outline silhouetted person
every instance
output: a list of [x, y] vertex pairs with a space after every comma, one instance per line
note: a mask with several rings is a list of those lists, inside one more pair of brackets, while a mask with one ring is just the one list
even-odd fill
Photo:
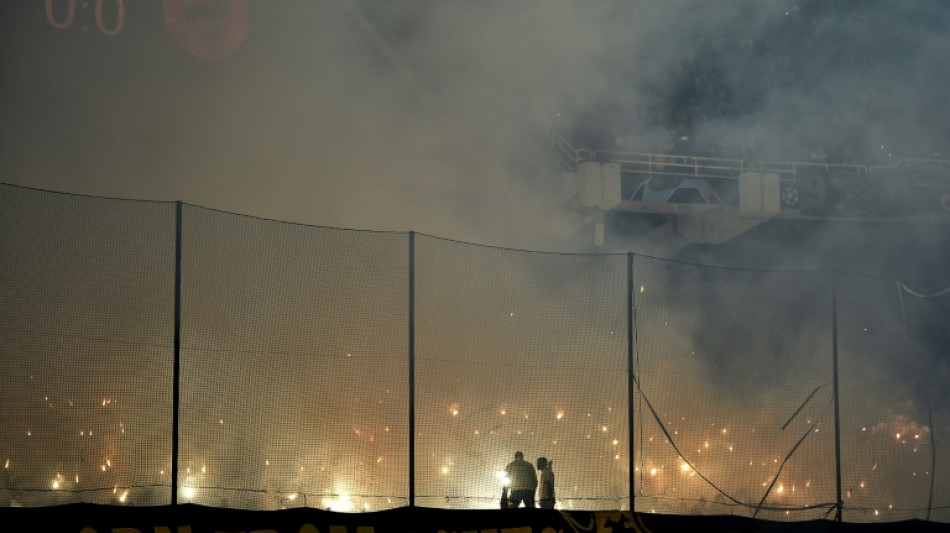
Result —
[[553, 461], [549, 461], [544, 457], [537, 458], [537, 467], [539, 480], [538, 489], [538, 504], [540, 508], [550, 509], [554, 509], [555, 505], [555, 499], [554, 476], [552, 468]]
[[537, 476], [534, 465], [524, 460], [523, 452], [517, 451], [514, 456], [514, 460], [507, 465], [505, 470], [510, 482], [510, 490], [508, 499], [511, 507], [518, 508], [523, 501], [526, 508], [535, 508], [535, 493], [538, 483]]

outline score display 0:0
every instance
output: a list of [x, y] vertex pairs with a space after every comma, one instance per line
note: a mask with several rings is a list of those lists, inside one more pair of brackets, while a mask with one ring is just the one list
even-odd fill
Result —
[[[115, 37], [121, 32], [124, 24], [124, 0], [95, 0], [94, 12], [95, 12], [96, 25], [102, 34], [109, 37]], [[76, 0], [45, 0], [45, 10], [47, 19], [51, 26], [57, 29], [64, 30], [69, 29], [75, 21], [76, 15]], [[116, 20], [112, 27], [108, 27], [105, 22], [103, 16], [103, 9], [106, 1], [112, 2], [116, 11]], [[58, 18], [54, 12], [54, 1], [58, 3], [66, 1], [66, 14], [65, 19]], [[83, 0], [83, 8], [87, 8], [92, 0]]]

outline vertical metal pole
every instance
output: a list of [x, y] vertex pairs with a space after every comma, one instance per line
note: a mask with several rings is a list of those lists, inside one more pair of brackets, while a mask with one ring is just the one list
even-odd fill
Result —
[[838, 352], [837, 314], [836, 293], [836, 274], [832, 271], [832, 324], [833, 346], [833, 379], [834, 401], [835, 441], [835, 461], [836, 483], [836, 513], [835, 522], [842, 522], [842, 509], [843, 505], [841, 481], [841, 466], [840, 459], [841, 455], [840, 444], [840, 426], [839, 393]]
[[414, 316], [414, 302], [415, 284], [414, 267], [415, 231], [409, 231], [409, 238], [408, 307], [408, 335], [409, 395], [408, 399], [409, 407], [409, 508], [415, 507], [415, 389]]
[[633, 252], [627, 252], [627, 282], [626, 286], [627, 294], [626, 304], [627, 308], [627, 367], [628, 379], [627, 407], [628, 417], [628, 444], [629, 496], [631, 513], [635, 512], [635, 481], [634, 414], [634, 350], [634, 309], [633, 266]]
[[178, 505], [178, 493], [179, 423], [180, 399], [180, 362], [181, 340], [181, 276], [182, 254], [182, 219], [183, 205], [181, 201], [177, 201], [175, 219], [175, 254], [174, 295], [174, 324], [173, 347], [173, 396], [171, 466], [171, 505]]

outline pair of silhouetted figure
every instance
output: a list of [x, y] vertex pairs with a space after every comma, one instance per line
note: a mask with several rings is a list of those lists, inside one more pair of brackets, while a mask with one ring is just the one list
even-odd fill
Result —
[[511, 487], [505, 486], [502, 491], [501, 508], [517, 508], [523, 503], [526, 508], [535, 508], [535, 493], [537, 492], [538, 507], [553, 509], [555, 504], [554, 475], [551, 469], [552, 462], [544, 457], [537, 458], [537, 467], [524, 460], [523, 452], [517, 451], [512, 462], [507, 465], [505, 471]]

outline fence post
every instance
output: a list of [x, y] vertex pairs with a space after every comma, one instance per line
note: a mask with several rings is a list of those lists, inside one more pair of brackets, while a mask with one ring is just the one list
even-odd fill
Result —
[[842, 522], [842, 510], [843, 504], [841, 492], [840, 433], [839, 388], [838, 359], [837, 305], [836, 300], [836, 273], [832, 270], [832, 325], [833, 347], [833, 380], [834, 402], [835, 440], [835, 461], [836, 483], [836, 511], [835, 522]]
[[408, 459], [409, 469], [409, 508], [415, 507], [415, 413], [414, 407], [415, 403], [414, 394], [415, 389], [414, 374], [415, 367], [414, 346], [414, 296], [415, 288], [414, 265], [415, 231], [409, 231], [408, 254], [408, 362], [409, 384], [408, 399], [409, 407], [409, 455]]
[[627, 401], [628, 423], [628, 474], [630, 507], [631, 513], [635, 513], [635, 485], [634, 412], [634, 384], [635, 379], [634, 368], [634, 345], [635, 341], [634, 328], [634, 309], [633, 264], [634, 256], [633, 252], [627, 252], [627, 281], [626, 285], [627, 297], [626, 301], [627, 307], [627, 360], [628, 386]]
[[171, 505], [177, 505], [178, 500], [179, 413], [180, 409], [180, 360], [181, 338], [181, 276], [182, 254], [182, 216], [183, 206], [182, 201], [176, 201], [175, 208], [175, 263], [174, 286], [174, 323], [173, 346], [173, 396], [171, 466]]

